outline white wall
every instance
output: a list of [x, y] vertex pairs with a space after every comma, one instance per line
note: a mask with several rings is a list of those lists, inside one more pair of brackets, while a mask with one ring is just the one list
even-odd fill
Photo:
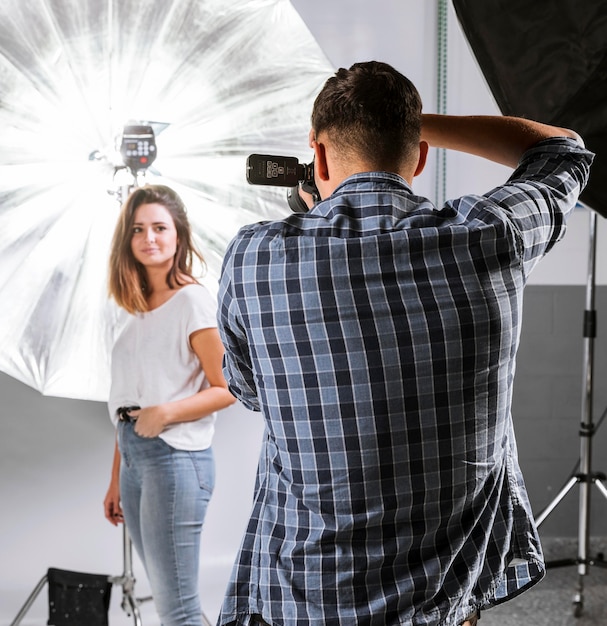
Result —
[[[0, 374], [0, 492], [2, 499], [0, 530], [0, 624], [8, 624], [48, 566], [114, 575], [121, 572], [121, 534], [103, 519], [102, 503], [108, 479], [114, 435], [103, 404], [48, 398]], [[388, 61], [417, 83], [428, 111], [434, 110], [435, 76], [435, 2], [414, 0], [292, 0], [334, 66], [347, 66], [356, 61], [374, 59]], [[214, 620], [229, 571], [247, 517], [261, 432], [260, 417], [237, 407], [220, 414], [215, 447], [218, 466], [218, 485], [210, 508], [204, 535], [201, 571], [205, 612]], [[482, 114], [498, 112], [451, 12], [449, 36], [449, 112]], [[567, 239], [538, 267], [533, 280], [541, 284], [585, 284], [587, 257], [587, 213], [582, 210], [575, 213]], [[503, 179], [507, 170], [469, 158], [452, 155], [448, 162], [448, 196], [469, 190], [482, 191]], [[599, 220], [598, 283], [607, 284], [607, 231], [604, 218]], [[47, 614], [43, 596], [22, 624], [40, 624]], [[432, 166], [418, 181], [418, 191], [432, 197]], [[113, 626], [130, 622], [116, 606], [121, 592], [115, 587]], [[144, 594], [147, 585], [139, 569], [139, 591]], [[146, 611], [145, 626], [157, 623]]]
[[[388, 62], [410, 78], [419, 89], [427, 112], [436, 111], [436, 2], [413, 0], [355, 0], [349, 1], [291, 0], [329, 59], [337, 67], [347, 67], [355, 62], [373, 59]], [[454, 12], [450, 4], [448, 38], [447, 112], [451, 114], [499, 114], [499, 110], [462, 32]], [[580, 209], [572, 216], [568, 236], [539, 265], [531, 277], [530, 284], [560, 285], [584, 285], [587, 279], [589, 230], [588, 210]], [[509, 175], [507, 168], [461, 154], [449, 154], [447, 165], [447, 195], [451, 197], [471, 192], [483, 192], [502, 182]], [[607, 284], [607, 220], [598, 216], [596, 285]], [[416, 182], [416, 191], [433, 198], [435, 167], [431, 157], [427, 170]]]

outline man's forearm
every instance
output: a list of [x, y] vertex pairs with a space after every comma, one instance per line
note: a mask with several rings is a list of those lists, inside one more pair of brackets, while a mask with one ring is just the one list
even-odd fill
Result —
[[504, 116], [457, 116], [430, 114], [423, 114], [422, 119], [422, 139], [432, 147], [449, 149], [469, 153], [511, 167], [516, 167], [523, 153], [541, 140], [553, 137], [569, 137], [576, 140], [583, 146], [582, 138], [574, 131], [521, 118]]

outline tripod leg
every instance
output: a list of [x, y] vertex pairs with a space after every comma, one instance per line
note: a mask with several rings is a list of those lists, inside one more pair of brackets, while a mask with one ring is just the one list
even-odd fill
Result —
[[538, 528], [558, 505], [565, 496], [578, 481], [579, 480], [578, 476], [573, 476], [566, 484], [548, 506], [536, 517], [535, 521]]
[[[138, 603], [132, 592], [128, 592], [123, 600], [123, 608], [127, 614], [127, 615], [132, 614], [134, 621], [135, 626], [142, 626], [142, 623]], [[125, 609], [125, 603], [128, 602], [129, 607]]]
[[[607, 489], [604, 484], [605, 476], [602, 472], [594, 475], [594, 483], [604, 497], [607, 499]], [[591, 564], [598, 566], [602, 568], [607, 568], [607, 561], [605, 561], [603, 553], [598, 553], [595, 559], [592, 560]]]
[[605, 487], [604, 482], [603, 484], [604, 478], [603, 476], [598, 476], [595, 481], [595, 485], [607, 500], [607, 487]]
[[29, 610], [38, 596], [48, 579], [48, 575], [44, 575], [32, 592], [19, 612], [13, 621], [10, 626], [18, 626], [21, 622], [25, 615]]

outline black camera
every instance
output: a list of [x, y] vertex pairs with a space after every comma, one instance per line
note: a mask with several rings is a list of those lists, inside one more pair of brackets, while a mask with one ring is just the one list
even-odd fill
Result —
[[246, 175], [247, 180], [250, 184], [289, 187], [287, 198], [290, 208], [295, 212], [308, 212], [308, 207], [299, 193], [299, 186], [305, 192], [311, 194], [315, 203], [321, 199], [314, 180], [314, 169], [313, 162], [309, 164], [302, 164], [294, 157], [256, 154], [252, 154], [247, 158]]

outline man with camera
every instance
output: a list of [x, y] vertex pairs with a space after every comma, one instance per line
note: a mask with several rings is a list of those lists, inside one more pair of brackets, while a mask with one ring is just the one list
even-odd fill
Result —
[[[546, 568], [518, 462], [510, 409], [524, 285], [534, 265], [564, 234], [566, 220], [587, 181], [592, 157], [575, 132], [515, 117], [423, 115], [420, 97], [412, 83], [389, 65], [369, 61], [339, 71], [326, 82], [314, 105], [309, 143], [314, 152], [314, 176], [321, 200], [310, 211], [242, 228], [227, 250], [219, 289], [219, 327], [226, 349], [224, 372], [232, 392], [250, 409], [262, 412], [266, 427], [251, 517], [225, 598], [219, 624], [412, 626], [475, 624], [481, 610], [511, 598], [541, 580]], [[467, 152], [514, 168], [508, 181], [485, 194], [455, 198], [438, 207], [412, 192], [413, 178], [423, 170], [429, 146]]]

